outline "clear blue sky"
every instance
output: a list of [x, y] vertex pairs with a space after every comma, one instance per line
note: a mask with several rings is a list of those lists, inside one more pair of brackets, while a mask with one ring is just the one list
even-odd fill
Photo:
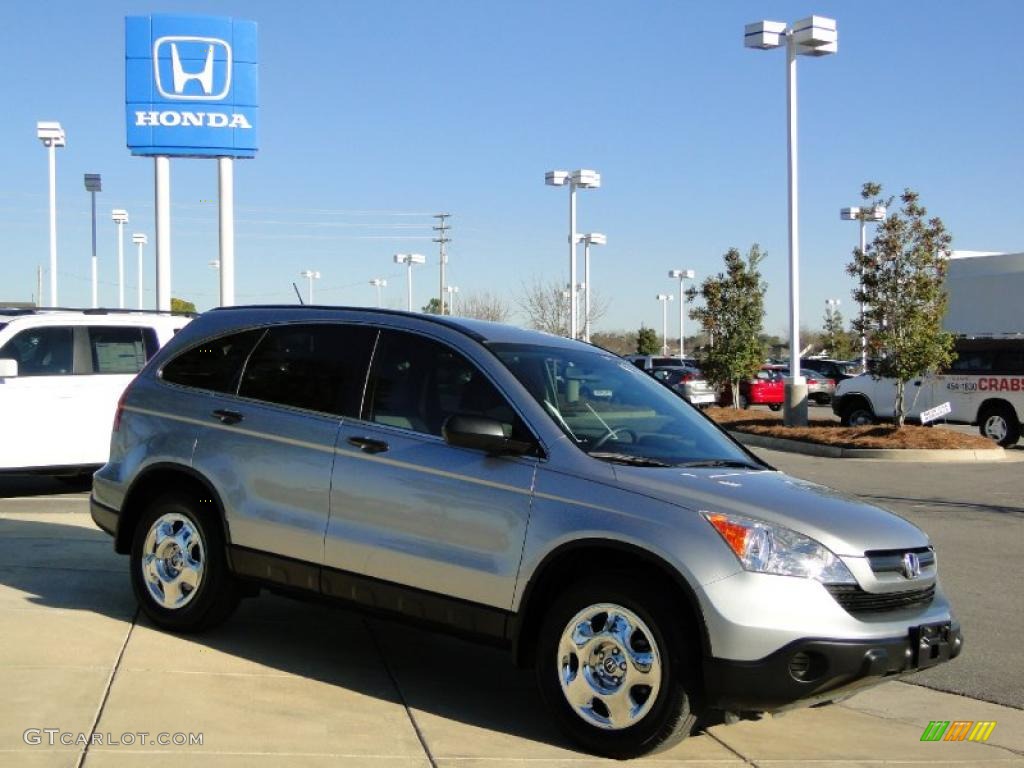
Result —
[[[4, 112], [0, 130], [0, 300], [28, 300], [35, 289], [35, 268], [48, 260], [46, 153], [34, 136], [36, 120], [60, 120], [69, 144], [57, 154], [61, 304], [88, 304], [89, 208], [81, 174], [100, 171], [101, 302], [116, 304], [114, 206], [130, 210], [129, 232], [152, 232], [152, 161], [128, 155], [123, 114], [123, 16], [156, 12], [210, 13], [255, 19], [260, 25], [262, 143], [258, 158], [235, 164], [239, 301], [294, 301], [291, 283], [305, 267], [322, 271], [317, 300], [350, 304], [373, 303], [372, 276], [389, 277], [388, 301], [399, 304], [405, 277], [390, 260], [395, 250], [425, 252], [430, 262], [416, 273], [417, 305], [437, 291], [437, 260], [429, 213], [452, 212], [451, 281], [465, 292], [491, 290], [512, 299], [525, 278], [567, 279], [567, 192], [542, 184], [546, 169], [588, 167], [603, 173], [602, 189], [580, 193], [580, 231], [606, 232], [609, 245], [594, 250], [594, 289], [612, 300], [603, 328], [661, 327], [656, 292], [677, 292], [665, 273], [672, 267], [694, 268], [700, 277], [720, 268], [723, 251], [757, 242], [767, 251], [767, 330], [781, 333], [787, 324], [784, 53], [743, 49], [743, 24], [761, 17], [793, 22], [813, 12], [838, 18], [839, 55], [799, 61], [803, 314], [809, 326], [819, 327], [826, 297], [839, 297], [849, 317], [851, 283], [842, 270], [856, 239], [856, 224], [839, 221], [838, 208], [857, 203], [860, 183], [873, 178], [894, 191], [911, 185], [954, 234], [954, 248], [1022, 251], [1024, 64], [1019, 45], [1024, 9], [1020, 2], [761, 2], [435, 2], [7, 2], [0, 6], [4, 66], [0, 67]], [[217, 257], [216, 203], [216, 165], [210, 161], [182, 160], [172, 162], [173, 292], [205, 308], [216, 302], [215, 275], [206, 262]], [[128, 295], [134, 298], [135, 258], [129, 242]], [[145, 287], [153, 300], [151, 247]]]

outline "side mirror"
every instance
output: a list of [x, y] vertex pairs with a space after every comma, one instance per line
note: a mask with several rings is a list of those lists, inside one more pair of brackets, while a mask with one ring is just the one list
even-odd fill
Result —
[[4, 358], [0, 360], [0, 378], [12, 378], [18, 376], [18, 361], [13, 359], [8, 359]]
[[442, 429], [443, 437], [447, 443], [454, 446], [483, 451], [491, 455], [524, 455], [535, 449], [532, 443], [513, 439], [506, 437], [501, 423], [492, 418], [463, 415], [453, 415], [447, 419]]

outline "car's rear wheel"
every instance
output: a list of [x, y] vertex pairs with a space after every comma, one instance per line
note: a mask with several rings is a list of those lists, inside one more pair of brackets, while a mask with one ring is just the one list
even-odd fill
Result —
[[1011, 407], [1005, 404], [994, 404], [986, 407], [980, 415], [978, 421], [980, 434], [992, 440], [1005, 447], [1014, 445], [1019, 441], [1021, 430], [1021, 425], [1015, 413]]
[[842, 426], [864, 426], [876, 424], [877, 420], [869, 405], [864, 400], [856, 400], [845, 407], [842, 412], [841, 420]]
[[132, 586], [141, 608], [159, 627], [182, 632], [200, 631], [218, 624], [228, 617], [238, 603], [239, 591], [227, 565], [223, 535], [217, 521], [198, 511], [196, 501], [180, 494], [167, 494], [156, 499], [142, 514], [134, 533], [130, 562]]
[[782, 404], [778, 403], [771, 403], [773, 404], [769, 404], [769, 409], [774, 412], [781, 410], [782, 406]]
[[571, 587], [548, 609], [539, 635], [536, 672], [541, 693], [563, 731], [589, 751], [607, 757], [625, 759], [668, 748], [691, 733], [699, 715], [698, 659], [688, 641], [678, 613], [663, 596], [663, 586], [637, 579], [626, 573], [610, 573], [597, 584], [582, 581]]

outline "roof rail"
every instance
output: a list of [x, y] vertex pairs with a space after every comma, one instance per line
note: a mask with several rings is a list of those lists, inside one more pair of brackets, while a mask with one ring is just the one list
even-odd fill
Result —
[[109, 308], [57, 307], [42, 306], [30, 308], [10, 308], [0, 305], [0, 314], [7, 315], [28, 315], [46, 312], [77, 312], [89, 315], [124, 314], [134, 314], [193, 317], [198, 316], [198, 312], [152, 310], [124, 308]]

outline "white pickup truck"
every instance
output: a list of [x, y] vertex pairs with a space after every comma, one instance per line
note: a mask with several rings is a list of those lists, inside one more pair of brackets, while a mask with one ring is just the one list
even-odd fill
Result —
[[[951, 410], [941, 419], [946, 422], [977, 425], [981, 434], [1005, 446], [1014, 445], [1019, 440], [1024, 419], [1024, 338], [963, 338], [956, 341], [956, 358], [947, 370], [913, 379], [906, 383], [905, 394], [908, 421], [919, 421], [923, 412], [948, 403]], [[833, 410], [846, 426], [870, 424], [891, 419], [894, 413], [896, 383], [893, 379], [877, 378], [864, 374], [838, 383], [832, 404]]]

